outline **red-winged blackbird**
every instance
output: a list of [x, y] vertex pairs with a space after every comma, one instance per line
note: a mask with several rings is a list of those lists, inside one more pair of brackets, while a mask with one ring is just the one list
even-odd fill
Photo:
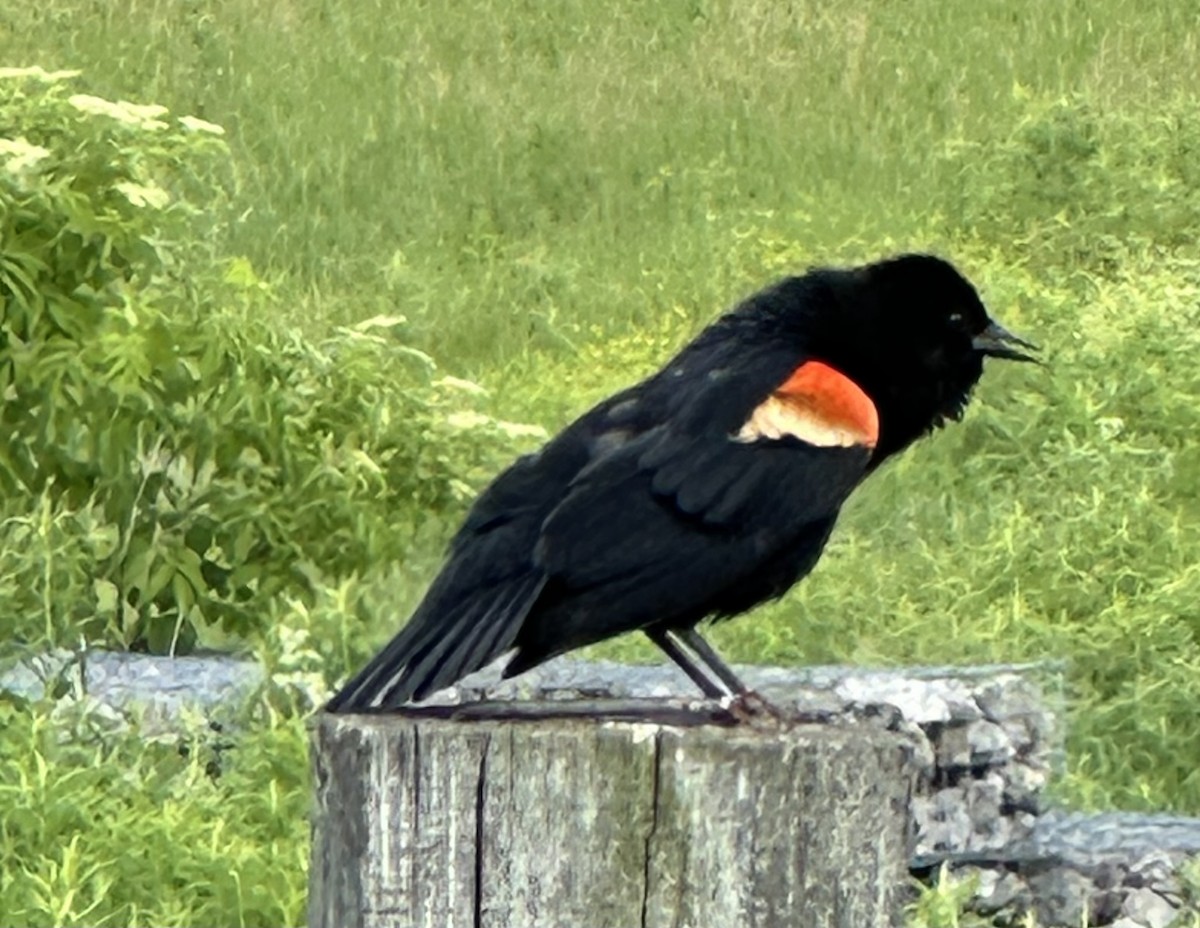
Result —
[[512, 651], [504, 676], [514, 676], [558, 654], [633, 630], [643, 630], [711, 696], [748, 691], [694, 629], [704, 617], [730, 617], [783, 593], [815, 566], [845, 499], [881, 463], [948, 419], [959, 419], [988, 356], [1032, 361], [1018, 347], [1032, 347], [991, 320], [972, 285], [944, 260], [924, 255], [906, 255], [855, 269], [820, 269], [782, 281], [751, 297], [704, 330], [659, 372], [595, 406], [536, 453], [518, 459], [481, 494], [451, 544], [447, 561], [408, 624], [330, 703], [330, 711], [371, 711], [423, 698]]

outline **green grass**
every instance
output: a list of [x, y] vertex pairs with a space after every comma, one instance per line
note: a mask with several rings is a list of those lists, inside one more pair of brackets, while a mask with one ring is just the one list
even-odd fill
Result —
[[84, 68], [98, 93], [151, 100], [228, 126], [242, 173], [242, 213], [232, 240], [261, 270], [288, 275], [288, 321], [309, 326], [365, 317], [383, 306], [403, 306], [423, 341], [454, 366], [505, 363], [535, 335], [594, 321], [617, 330], [652, 321], [676, 300], [702, 318], [760, 281], [763, 270], [735, 248], [738, 235], [764, 221], [812, 260], [876, 251], [885, 243], [928, 239], [927, 218], [954, 206], [959, 179], [941, 163], [946, 146], [1007, 137], [1023, 114], [1023, 98], [1082, 93], [1103, 111], [1157, 102], [1197, 85], [1200, 58], [1185, 9], [1166, 0], [1132, 10], [1118, 1], [1047, 11], [1030, 3], [932, 4], [911, 8], [877, 0], [834, 11], [816, 3], [615, 4], [599, 16], [587, 2], [512, 5], [479, 0], [443, 7], [420, 2], [380, 3], [138, 0], [118, 7], [62, 1], [17, 5], [0, 16], [0, 52], [11, 61]]
[[[338, 0], [138, 0], [122, 5], [52, 0], [0, 10], [0, 64], [82, 68], [88, 92], [165, 105], [225, 125], [237, 173], [232, 217], [213, 216], [222, 251], [245, 256], [271, 291], [267, 324], [320, 341], [341, 326], [382, 314], [407, 317], [398, 333], [449, 372], [483, 383], [491, 415], [555, 429], [609, 391], [652, 369], [717, 312], [773, 277], [819, 262], [855, 261], [902, 249], [933, 248], [957, 259], [1004, 323], [1047, 347], [1048, 368], [990, 368], [965, 419], [891, 465], [853, 500], [818, 571], [785, 601], [715, 630], [715, 640], [736, 661], [973, 662], [1067, 657], [1072, 708], [1068, 769], [1058, 794], [1079, 807], [1167, 808], [1200, 814], [1194, 707], [1200, 703], [1200, 516], [1198, 485], [1200, 230], [1200, 43], [1185, 4], [945, 2], [609, 4], [387, 3]], [[39, 709], [19, 706], [0, 736], [0, 756], [18, 779], [44, 778], [26, 815], [0, 830], [0, 909], [37, 924], [297, 924], [303, 917], [303, 727], [292, 713], [257, 720], [229, 773], [216, 781], [131, 743], [79, 752], [47, 744]], [[435, 569], [444, 523], [415, 534], [403, 562], [322, 576], [315, 597], [280, 598], [269, 613], [281, 629], [257, 643], [272, 660], [289, 630], [308, 634], [303, 668], [339, 676], [391, 632]], [[8, 581], [25, 571], [87, 590], [89, 545], [46, 500], [5, 511], [0, 597], [35, 625], [43, 597]], [[186, 876], [156, 869], [135, 878], [122, 860], [132, 841]], [[649, 647], [632, 637], [595, 652], [649, 660]], [[952, 924], [935, 899], [916, 918], [923, 925]], [[280, 886], [275, 902], [249, 899], [246, 886]]]

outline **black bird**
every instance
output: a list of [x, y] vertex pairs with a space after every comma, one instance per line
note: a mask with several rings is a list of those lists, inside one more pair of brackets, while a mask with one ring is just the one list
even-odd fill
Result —
[[972, 285], [951, 264], [930, 255], [907, 255], [856, 268], [818, 269], [781, 281], [751, 297], [706, 328], [659, 372], [598, 404], [535, 453], [518, 459], [481, 494], [449, 548], [447, 561], [407, 625], [328, 705], [330, 712], [372, 711], [419, 700], [512, 651], [504, 676], [514, 676], [558, 654], [633, 630], [642, 630], [710, 696], [747, 696], [746, 687], [694, 629], [703, 618], [734, 616], [783, 593], [815, 566], [847, 495], [881, 463], [947, 420], [960, 418], [987, 356], [1032, 361], [1020, 348], [1035, 349], [991, 320]]

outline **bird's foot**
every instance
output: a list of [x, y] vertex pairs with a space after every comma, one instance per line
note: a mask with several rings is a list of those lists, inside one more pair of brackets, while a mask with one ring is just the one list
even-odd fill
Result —
[[778, 727], [786, 721], [787, 717], [783, 710], [753, 690], [747, 689], [726, 698], [723, 702], [727, 710], [737, 723], [761, 727]]

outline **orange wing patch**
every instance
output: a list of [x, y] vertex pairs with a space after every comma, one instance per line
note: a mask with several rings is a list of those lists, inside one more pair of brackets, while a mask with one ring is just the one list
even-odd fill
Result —
[[779, 439], [786, 434], [818, 447], [848, 447], [858, 445], [873, 448], [878, 441], [879, 423], [877, 408], [864, 391], [848, 377], [822, 362], [810, 361], [799, 366], [786, 381], [755, 409], [735, 437], [739, 441], [748, 442], [760, 439]]

